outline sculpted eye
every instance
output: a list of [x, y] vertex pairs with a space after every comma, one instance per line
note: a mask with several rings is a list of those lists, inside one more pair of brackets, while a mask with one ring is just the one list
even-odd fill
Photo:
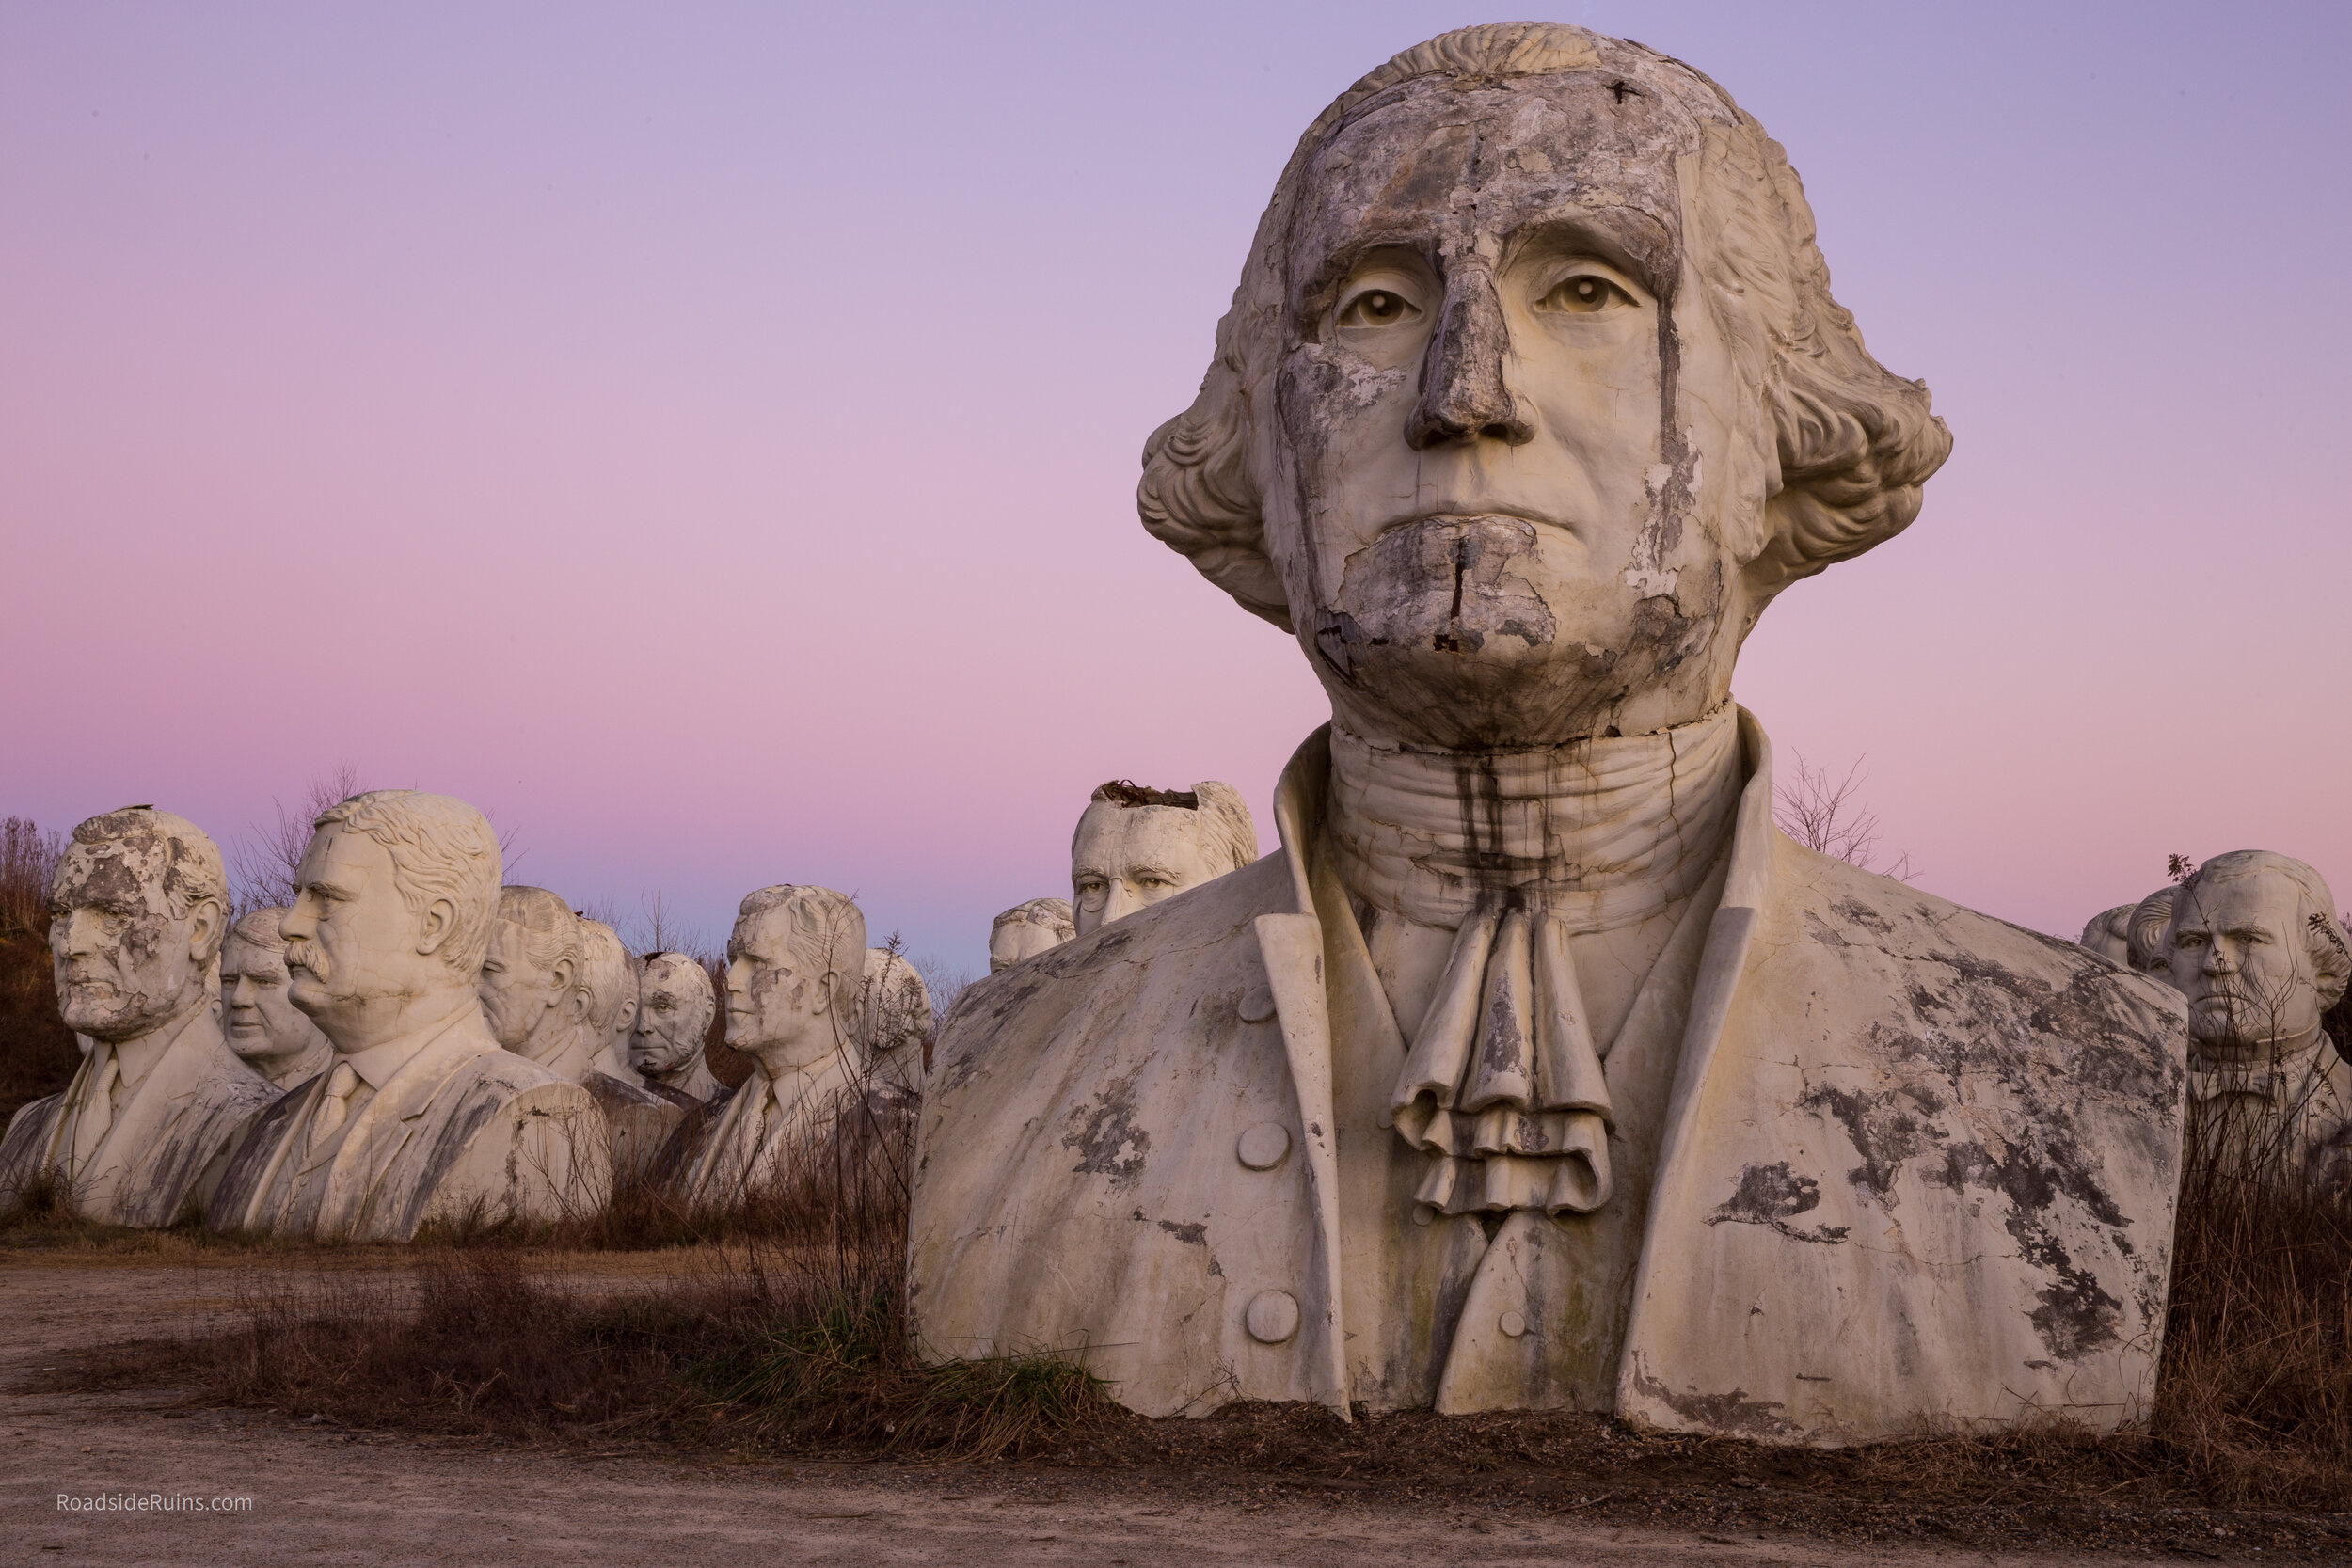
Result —
[[1596, 274], [1579, 274], [1563, 280], [1538, 302], [1537, 309], [1578, 314], [1591, 314], [1633, 304], [1631, 297], [1623, 288]]
[[1418, 318], [1422, 313], [1418, 307], [1394, 291], [1375, 288], [1355, 294], [1343, 304], [1337, 319], [1340, 325], [1345, 327], [1384, 327], [1402, 324]]

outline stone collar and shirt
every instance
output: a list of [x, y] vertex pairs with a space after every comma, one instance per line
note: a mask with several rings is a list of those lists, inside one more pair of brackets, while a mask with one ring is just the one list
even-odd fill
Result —
[[2064, 942], [2020, 930], [1796, 847], [1772, 828], [1770, 747], [1752, 717], [1729, 707], [1663, 734], [1475, 760], [1378, 747], [1331, 726], [1302, 746], [1277, 791], [1282, 852], [970, 988], [943, 1030], [918, 1149], [912, 1237], [914, 1307], [931, 1354], [1045, 1348], [1081, 1354], [1133, 1409], [1200, 1413], [1236, 1398], [1314, 1400], [1336, 1407], [1611, 1410], [1660, 1425], [1790, 1440], [1852, 1441], [1902, 1430], [1923, 1414], [2008, 1418], [2027, 1401], [2112, 1426], [2147, 1396], [2167, 1273], [2186, 1043], [2177, 997]]

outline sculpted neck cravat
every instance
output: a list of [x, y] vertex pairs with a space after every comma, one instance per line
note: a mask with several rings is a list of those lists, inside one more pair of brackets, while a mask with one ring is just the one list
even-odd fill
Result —
[[1661, 734], [1505, 752], [1453, 753], [1375, 744], [1332, 726], [1331, 844], [1343, 882], [1370, 907], [1422, 927], [1454, 930], [1451, 955], [1391, 1094], [1396, 1132], [1431, 1159], [1415, 1198], [1446, 1213], [1537, 1208], [1556, 1215], [1596, 1210], [1612, 1192], [1606, 1136], [1613, 1118], [1603, 1066], [1608, 1041], [1595, 1041], [1571, 951], [1571, 938], [1631, 926], [1662, 913], [1698, 890], [1728, 838], [1742, 780], [1735, 708], [1730, 707]]

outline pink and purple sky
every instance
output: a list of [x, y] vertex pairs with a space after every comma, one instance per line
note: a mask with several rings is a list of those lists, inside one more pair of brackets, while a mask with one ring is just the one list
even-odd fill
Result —
[[[456, 5], [8, 4], [0, 8], [0, 517], [6, 534], [0, 808], [56, 828], [131, 800], [168, 805], [232, 845], [332, 766], [470, 799], [519, 835], [515, 877], [630, 914], [651, 889], [714, 942], [750, 887], [813, 880], [856, 893], [880, 938], [978, 969], [995, 911], [1066, 887], [1069, 830], [1095, 783], [1231, 780], [1265, 814], [1278, 768], [1325, 709], [1301, 657], [1139, 529], [1131, 497], [1142, 438], [1190, 399], [1258, 214], [1297, 134], [1327, 101], [1399, 48], [1495, 12], [1454, 4], [1097, 6]], [[2059, 933], [2162, 883], [2166, 855], [2266, 847], [2310, 859], [2352, 898], [2352, 723], [2344, 695], [2352, 551], [2341, 475], [2348, 404], [2352, 12], [2333, 6], [1568, 4], [1549, 14], [1660, 47], [1708, 71], [1787, 146], [1810, 192], [1837, 291], [1887, 366], [1931, 382], [1958, 446], [1908, 534], [1785, 595], [1751, 641], [1737, 688], [1788, 756], [1865, 768], [1867, 800], [1928, 891]]]

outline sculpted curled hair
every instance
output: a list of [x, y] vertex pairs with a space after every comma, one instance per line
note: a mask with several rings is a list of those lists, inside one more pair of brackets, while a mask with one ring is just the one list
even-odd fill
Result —
[[252, 911], [237, 920], [231, 929], [233, 938], [271, 951], [280, 951], [287, 945], [278, 928], [278, 923], [289, 911], [285, 907], [269, 907]]
[[1688, 161], [1698, 183], [1682, 198], [1695, 220], [1684, 241], [1741, 372], [1746, 419], [1767, 466], [1764, 515], [1734, 523], [1747, 531], [1729, 540], [1761, 596], [1894, 536], [1917, 515], [1924, 483], [1949, 454], [1949, 432], [1931, 413], [1926, 385], [1894, 376], [1869, 356], [1851, 314], [1834, 299], [1804, 191], [1780, 147], [1714, 83], [1688, 66], [1639, 45], [1561, 24], [1520, 23], [1462, 28], [1406, 51], [1363, 78], [1325, 110], [1301, 137], [1263, 216], [1207, 373], [1191, 407], [1156, 430], [1146, 444], [1137, 506], [1145, 527], [1254, 613], [1293, 630], [1285, 589], [1263, 541], [1261, 477], [1252, 472], [1250, 418], [1271, 419], [1271, 381], [1293, 333], [1284, 281], [1287, 238], [1314, 155], [1337, 131], [1383, 94], [1420, 78], [1500, 79], [1600, 71], [1673, 104], [1689, 122]]
[[2169, 946], [2168, 935], [2178, 888], [2169, 886], [2155, 891], [2134, 909], [2127, 925], [2128, 963], [2133, 969], [2144, 972], [2159, 972], [2169, 967]]
[[453, 911], [453, 927], [438, 953], [450, 969], [469, 976], [480, 973], [500, 899], [502, 859], [496, 835], [479, 810], [453, 798], [411, 790], [378, 790], [354, 796], [317, 817], [313, 831], [335, 827], [371, 838], [385, 848], [392, 861], [394, 887], [412, 914], [421, 915], [435, 900], [448, 900]]
[[500, 924], [513, 924], [524, 933], [525, 957], [533, 969], [545, 973], [567, 959], [572, 964], [576, 986], [580, 982], [581, 935], [579, 920], [565, 901], [547, 889], [511, 884], [501, 889], [496, 918]]

